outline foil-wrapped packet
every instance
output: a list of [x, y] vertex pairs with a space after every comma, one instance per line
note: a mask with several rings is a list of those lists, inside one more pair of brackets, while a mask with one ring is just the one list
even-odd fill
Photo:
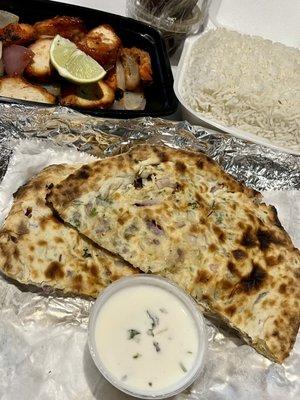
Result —
[[[160, 119], [147, 118], [132, 120], [105, 120], [88, 116], [63, 108], [37, 108], [28, 106], [0, 104], [0, 221], [6, 216], [11, 204], [13, 192], [38, 171], [51, 163], [89, 161], [90, 155], [100, 158], [123, 152], [138, 143], [164, 144], [169, 146], [203, 152], [212, 157], [237, 179], [262, 192], [266, 202], [276, 205], [282, 224], [291, 236], [295, 245], [300, 246], [300, 157], [277, 152], [267, 148], [183, 122], [176, 123]], [[23, 286], [0, 275], [0, 400], [31, 400], [35, 399], [52, 400], [118, 400], [131, 398], [113, 387], [103, 378], [91, 359], [87, 345], [87, 323], [92, 300], [46, 292], [36, 288]], [[208, 353], [203, 372], [197, 381], [186, 391], [176, 396], [176, 400], [225, 400], [258, 399], [263, 400], [300, 399], [300, 337], [299, 333], [291, 356], [281, 365], [273, 363], [259, 354], [215, 321], [206, 320], [209, 343]]]

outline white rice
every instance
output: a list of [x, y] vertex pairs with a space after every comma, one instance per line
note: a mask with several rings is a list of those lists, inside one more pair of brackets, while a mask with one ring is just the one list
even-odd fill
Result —
[[237, 32], [219, 28], [206, 33], [194, 44], [185, 73], [181, 90], [181, 95], [190, 107], [206, 116], [227, 126], [233, 126], [269, 139], [274, 143], [300, 151], [300, 51], [296, 49], [255, 36], [242, 35]]

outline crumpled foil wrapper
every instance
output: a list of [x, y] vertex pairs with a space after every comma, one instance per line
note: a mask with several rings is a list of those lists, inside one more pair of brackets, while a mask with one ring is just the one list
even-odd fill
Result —
[[[138, 143], [165, 144], [173, 147], [205, 152], [221, 164], [227, 172], [248, 185], [264, 193], [265, 200], [278, 206], [279, 216], [296, 244], [300, 245], [299, 227], [300, 223], [300, 157], [277, 152], [267, 148], [182, 122], [176, 123], [160, 119], [147, 118], [132, 120], [105, 120], [88, 116], [63, 108], [36, 108], [27, 106], [0, 104], [0, 180], [5, 175], [15, 147], [23, 139], [44, 140], [43, 147], [61, 146], [66, 158], [69, 151], [78, 150], [100, 158], [127, 150], [131, 146]], [[87, 347], [87, 326], [89, 311], [93, 301], [76, 297], [64, 296], [17, 284], [0, 276], [0, 400], [31, 400], [35, 399], [52, 400], [121, 400], [131, 398], [113, 387], [103, 378], [93, 363]], [[272, 363], [218, 324], [206, 320], [209, 345], [205, 367], [199, 379], [186, 391], [176, 396], [175, 400], [272, 399], [300, 399], [300, 337], [299, 333], [292, 353], [283, 365]], [[39, 154], [38, 146], [33, 146], [26, 154]], [[23, 168], [28, 168], [23, 159]]]

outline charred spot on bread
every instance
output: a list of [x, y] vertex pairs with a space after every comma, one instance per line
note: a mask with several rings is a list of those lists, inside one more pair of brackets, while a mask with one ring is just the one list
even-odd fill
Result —
[[131, 215], [129, 212], [130, 211], [126, 211], [121, 215], [119, 216], [117, 221], [120, 225], [124, 225], [126, 221], [128, 221]]
[[269, 256], [265, 257], [265, 261], [267, 266], [272, 267], [277, 265], [281, 263], [284, 259], [284, 257], [280, 254], [277, 256]]
[[283, 295], [287, 294], [287, 285], [284, 283], [280, 284], [280, 285], [278, 289], [278, 292], [281, 294], [285, 294]]
[[3, 266], [3, 268], [5, 272], [9, 272], [12, 268], [11, 260], [10, 259], [6, 259], [8, 260], [5, 260], [5, 262]]
[[240, 273], [236, 266], [232, 261], [228, 261], [227, 265], [227, 269], [229, 270], [231, 274], [235, 275], [240, 276]]
[[199, 225], [197, 224], [192, 224], [189, 229], [189, 231], [193, 236], [193, 234], [195, 235], [199, 234]]
[[15, 246], [13, 253], [13, 257], [16, 259], [18, 259], [20, 255], [20, 252], [18, 248], [16, 247]]
[[197, 159], [195, 165], [196, 163], [196, 167], [200, 169], [203, 169], [204, 165], [204, 163], [201, 159]]
[[197, 191], [195, 194], [195, 197], [198, 203], [204, 202], [204, 200], [202, 196]]
[[24, 215], [28, 217], [29, 218], [31, 218], [32, 214], [32, 207], [27, 207], [27, 208], [24, 213]]
[[298, 268], [297, 268], [293, 271], [294, 275], [297, 280], [300, 280], [300, 267]]
[[53, 222], [56, 223], [56, 220], [54, 216], [50, 215], [51, 216], [46, 216], [41, 218], [39, 222], [40, 224], [41, 229], [44, 231], [48, 227], [49, 223]]
[[217, 236], [219, 241], [219, 242], [224, 243], [226, 239], [226, 235], [225, 232], [224, 232], [217, 226], [213, 226], [213, 230]]
[[86, 169], [82, 168], [78, 173], [78, 175], [77, 175], [79, 179], [87, 179], [89, 177], [89, 173]]
[[175, 168], [177, 172], [182, 173], [182, 174], [186, 172], [187, 168], [185, 164], [184, 163], [180, 161], [176, 161], [175, 164]]
[[237, 224], [237, 225], [241, 230], [245, 230], [246, 228], [245, 224], [241, 221], [240, 220]]
[[73, 279], [72, 284], [72, 285], [75, 290], [79, 292], [80, 290], [81, 292], [82, 286], [83, 278], [81, 274], [76, 275]]
[[29, 230], [24, 221], [21, 221], [17, 229], [17, 232], [19, 236], [25, 235], [25, 234], [29, 233]]
[[270, 231], [264, 230], [260, 228], [257, 231], [256, 235], [259, 243], [259, 246], [261, 250], [265, 250], [269, 248], [272, 243], [277, 244], [283, 244], [282, 240], [276, 237], [274, 233]]
[[18, 244], [18, 238], [12, 235], [10, 235], [10, 238], [12, 242], [16, 244], [17, 242]]
[[257, 242], [252, 232], [250, 227], [247, 227], [245, 232], [243, 233], [241, 241], [241, 245], [247, 248], [255, 247], [257, 244]]
[[265, 280], [266, 280], [268, 275], [267, 273], [259, 264], [252, 262], [252, 269], [250, 273], [242, 278], [240, 281], [240, 287], [243, 292], [248, 293], [259, 290], [264, 284]]
[[196, 280], [195, 278], [196, 283], [206, 283], [211, 279], [211, 275], [208, 271], [204, 270], [199, 270], [197, 273]]
[[210, 302], [211, 300], [211, 296], [209, 294], [205, 293], [202, 295], [202, 300], [206, 300], [204, 301]]
[[183, 261], [184, 259], [184, 255], [185, 253], [183, 249], [179, 248], [175, 251], [177, 251], [179, 261]]
[[164, 163], [169, 161], [169, 157], [167, 153], [167, 152], [159, 150], [160, 149], [156, 149], [155, 153], [156, 153], [160, 161], [160, 162]]
[[208, 251], [209, 249], [209, 252], [213, 253], [217, 251], [217, 247], [215, 243], [211, 243], [209, 246]]
[[65, 275], [62, 264], [60, 262], [52, 261], [48, 266], [45, 272], [46, 279], [47, 278], [51, 280], [62, 279], [64, 276]]
[[250, 221], [250, 223], [255, 223], [256, 220], [254, 216], [251, 212], [247, 212], [246, 214], [248, 218]]
[[179, 192], [183, 190], [184, 189], [184, 185], [181, 183], [176, 182], [175, 186], [173, 190], [173, 193]]
[[247, 258], [247, 254], [241, 249], [237, 249], [232, 251], [233, 257], [237, 260], [242, 260], [246, 258]]
[[232, 317], [235, 314], [237, 309], [235, 305], [231, 305], [225, 308], [225, 312], [228, 316]]
[[219, 283], [219, 287], [224, 291], [226, 292], [227, 291], [232, 289], [233, 287], [233, 283], [226, 279], [222, 279]]
[[47, 244], [47, 241], [43, 240], [39, 240], [37, 243], [37, 245], [43, 247], [47, 246], [48, 242]]
[[142, 177], [138, 176], [137, 176], [134, 181], [133, 184], [135, 188], [135, 189], [139, 189], [143, 188], [143, 181]]
[[95, 264], [92, 264], [90, 268], [90, 271], [93, 277], [98, 277], [98, 269]]

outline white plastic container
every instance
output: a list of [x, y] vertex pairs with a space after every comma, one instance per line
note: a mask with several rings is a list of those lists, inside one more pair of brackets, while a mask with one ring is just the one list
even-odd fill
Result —
[[[133, 277], [123, 278], [110, 285], [98, 298], [92, 308], [89, 321], [88, 334], [88, 342], [91, 355], [96, 365], [101, 373], [110, 383], [123, 392], [135, 397], [146, 399], [161, 399], [176, 395], [193, 383], [199, 375], [203, 367], [207, 344], [205, 325], [203, 317], [192, 298], [174, 284], [167, 280], [156, 276], [144, 274], [145, 275], [137, 275]], [[149, 388], [146, 390], [129, 390], [127, 385], [121, 379], [117, 379], [106, 366], [100, 356], [97, 345], [99, 346], [99, 334], [97, 339], [96, 327], [99, 315], [107, 301], [123, 289], [145, 286], [153, 286], [159, 288], [175, 297], [176, 301], [179, 300], [193, 322], [193, 327], [195, 328], [198, 342], [198, 349], [194, 356], [194, 360], [191, 367], [179, 380], [163, 391], [159, 391]], [[128, 316], [130, 323], [132, 323], [130, 315], [133, 309], [129, 309]], [[119, 314], [114, 317], [119, 318]], [[111, 351], [114, 351], [113, 345]], [[124, 313], [122, 317], [124, 320]]]
[[[300, 48], [300, 26], [299, 22], [300, 10], [300, 2], [297, 0], [291, 0], [288, 2], [283, 2], [279, 0], [250, 1], [246, 0], [212, 0], [209, 9], [209, 19], [206, 31], [219, 27], [223, 27], [235, 30], [244, 34], [249, 34], [258, 35], [271, 40], [280, 42], [286, 45]], [[236, 137], [267, 146], [273, 149], [292, 154], [300, 155], [300, 151], [279, 145], [267, 139], [257, 135], [232, 126], [226, 126], [221, 123], [206, 116], [201, 113], [194, 110], [189, 107], [181, 94], [182, 85], [191, 51], [195, 42], [200, 38], [203, 33], [197, 35], [191, 36], [186, 39], [176, 73], [174, 84], [174, 90], [176, 95], [182, 106], [182, 114], [184, 119], [193, 124], [215, 129], [228, 133]]]

